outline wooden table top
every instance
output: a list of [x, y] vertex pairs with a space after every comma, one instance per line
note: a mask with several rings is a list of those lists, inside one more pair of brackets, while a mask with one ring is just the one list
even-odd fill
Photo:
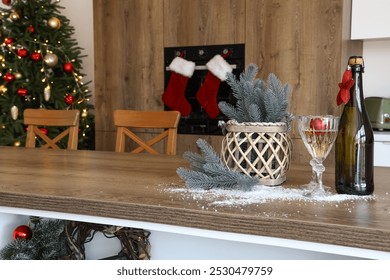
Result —
[[[180, 157], [132, 154], [109, 152], [30, 149], [13, 147], [0, 147], [0, 205], [4, 206], [79, 214], [149, 222], [230, 232], [283, 238], [371, 249], [390, 252], [390, 198], [389, 194], [390, 168], [376, 167], [375, 172], [375, 191], [373, 199], [358, 199], [329, 202], [324, 202], [305, 200], [273, 200], [244, 205], [222, 206], [214, 205], [204, 197], [174, 192], [175, 188], [185, 190], [184, 183], [176, 174], [177, 167], [186, 167], [189, 163]], [[286, 187], [294, 188], [307, 182], [311, 176], [310, 166], [293, 166], [287, 175]], [[324, 184], [333, 185], [333, 169], [328, 167], [324, 175]]]

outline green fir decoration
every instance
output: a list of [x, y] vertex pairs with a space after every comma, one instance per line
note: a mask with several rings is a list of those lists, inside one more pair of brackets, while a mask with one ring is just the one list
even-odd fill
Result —
[[237, 100], [236, 105], [233, 105], [224, 101], [219, 102], [218, 106], [221, 112], [227, 116], [227, 117], [240, 123], [247, 122], [286, 122], [289, 127], [293, 117], [287, 110], [288, 108], [288, 98], [289, 88], [288, 84], [282, 85], [279, 79], [273, 73], [269, 74], [267, 83], [262, 80], [256, 78], [258, 71], [258, 66], [254, 64], [249, 64], [246, 71], [240, 74], [239, 81], [233, 73], [228, 73], [226, 82], [232, 87], [233, 95]]
[[[82, 64], [82, 58], [87, 55], [82, 54], [82, 49], [73, 37], [75, 29], [70, 25], [70, 21], [59, 12], [64, 8], [59, 5], [59, 1], [51, 0], [11, 0], [9, 6], [0, 8], [1, 15], [0, 22], [0, 145], [11, 146], [25, 146], [26, 131], [23, 121], [23, 113], [26, 108], [63, 109], [80, 109], [80, 126], [78, 149], [95, 149], [94, 118], [92, 113], [93, 105], [88, 102], [91, 95], [88, 85], [90, 81], [83, 82]], [[55, 128], [47, 126], [49, 138], [56, 135]], [[61, 147], [66, 147], [66, 138], [60, 141]]]
[[5, 260], [54, 260], [66, 258], [67, 253], [66, 236], [64, 230], [65, 222], [61, 220], [47, 219], [43, 219], [32, 217], [30, 227], [32, 231], [32, 235], [31, 239], [19, 239], [19, 238], [8, 244], [0, 251], [0, 259]]
[[190, 162], [191, 170], [186, 168], [181, 167], [177, 169], [177, 173], [181, 179], [185, 181], [187, 187], [194, 189], [204, 189], [206, 190], [219, 188], [222, 189], [234, 189], [251, 190], [253, 186], [258, 185], [259, 183], [258, 179], [246, 175], [229, 169], [222, 161], [219, 156], [207, 142], [203, 139], [198, 139], [196, 142], [202, 153], [198, 154], [193, 152], [184, 152], [183, 157]]

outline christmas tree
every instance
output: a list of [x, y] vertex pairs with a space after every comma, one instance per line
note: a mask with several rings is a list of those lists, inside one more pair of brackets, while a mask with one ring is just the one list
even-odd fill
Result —
[[66, 236], [64, 230], [67, 221], [48, 219], [43, 219], [36, 217], [30, 217], [30, 221], [29, 225], [23, 225], [16, 227], [13, 233], [14, 241], [10, 243], [0, 250], [0, 260], [50, 260], [63, 259], [67, 258], [68, 254], [66, 240]]
[[[81, 114], [78, 149], [94, 149], [94, 116], [90, 111], [94, 107], [88, 103], [90, 95], [88, 87], [89, 82], [83, 82], [81, 70], [82, 49], [78, 46], [77, 41], [72, 37], [74, 30], [68, 19], [59, 13], [62, 8], [57, 1], [47, 0], [1, 0], [8, 8], [0, 8], [0, 138], [0, 145], [19, 146], [25, 146], [26, 131], [23, 121], [23, 111], [27, 108], [58, 109], [79, 109]], [[48, 127], [44, 130], [49, 136], [58, 134], [58, 131]], [[63, 140], [63, 147], [66, 147], [66, 140]]]

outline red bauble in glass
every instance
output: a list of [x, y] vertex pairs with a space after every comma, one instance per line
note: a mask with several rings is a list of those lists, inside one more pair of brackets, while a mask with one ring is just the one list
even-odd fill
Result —
[[2, 0], [2, 3], [5, 5], [10, 6], [11, 4], [11, 0]]

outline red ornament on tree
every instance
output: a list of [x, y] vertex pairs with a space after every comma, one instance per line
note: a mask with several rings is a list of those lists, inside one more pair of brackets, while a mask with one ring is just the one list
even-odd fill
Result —
[[35, 31], [35, 29], [33, 25], [29, 25], [28, 30], [30, 33], [34, 33]]
[[72, 105], [74, 101], [74, 96], [69, 94], [65, 96], [64, 99], [67, 105]]
[[49, 134], [48, 133], [48, 129], [43, 127], [39, 128], [39, 130], [45, 135]]
[[23, 96], [23, 97], [27, 95], [28, 91], [26, 88], [19, 88], [17, 91], [17, 92], [19, 96]]
[[11, 0], [2, 0], [2, 3], [8, 6], [12, 5], [11, 4]]
[[40, 61], [42, 57], [40, 53], [38, 52], [33, 52], [30, 56], [32, 60], [36, 62]]
[[20, 57], [24, 57], [23, 58], [28, 56], [28, 50], [24, 48], [22, 48], [17, 51], [17, 55]]
[[4, 43], [7, 45], [8, 45], [14, 42], [14, 39], [9, 37], [8, 37], [4, 39]]
[[30, 227], [26, 226], [27, 225], [22, 225], [15, 228], [13, 234], [13, 239], [15, 240], [19, 238], [22, 239], [27, 239], [25, 240], [31, 239], [32, 235], [32, 231], [31, 231]]
[[64, 64], [63, 67], [64, 71], [68, 73], [71, 73], [72, 72], [74, 68], [73, 69], [73, 64], [70, 62], [68, 62]]
[[15, 80], [15, 75], [11, 73], [6, 73], [4, 76], [4, 81], [9, 82], [11, 82]]

